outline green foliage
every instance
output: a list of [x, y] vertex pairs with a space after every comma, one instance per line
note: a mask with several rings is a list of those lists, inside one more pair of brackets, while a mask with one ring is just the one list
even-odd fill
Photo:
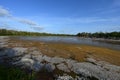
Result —
[[[8, 30], [4, 29], [0, 29], [0, 36], [75, 36], [75, 35], [65, 34], [57, 34], [45, 33], [31, 32], [20, 31]], [[96, 38], [100, 38], [113, 39], [120, 39], [120, 32], [113, 32], [105, 33], [101, 32], [91, 33], [84, 32], [80, 33], [76, 34], [77, 35], [76, 36], [83, 37]]]
[[0, 36], [72, 36], [68, 34], [57, 34], [45, 33], [31, 32], [20, 31], [8, 30], [4, 29], [0, 29]]
[[82, 32], [84, 33], [79, 33], [75, 36], [84, 37], [96, 38], [100, 38], [113, 39], [120, 39], [120, 32], [112, 32], [106, 33], [100, 32], [92, 33], [88, 33]]
[[0, 64], [0, 80], [35, 80], [34, 77], [35, 79], [35, 75], [33, 72], [31, 76], [31, 74], [24, 73], [26, 72], [18, 68], [13, 67], [9, 67], [1, 66]]

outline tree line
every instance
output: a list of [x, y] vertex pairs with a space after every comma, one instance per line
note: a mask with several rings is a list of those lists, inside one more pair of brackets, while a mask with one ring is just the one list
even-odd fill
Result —
[[75, 36], [89, 38], [99, 38], [112, 39], [120, 39], [120, 32], [105, 32], [107, 33], [101, 32], [89, 33], [85, 32], [79, 33], [75, 35], [67, 34], [57, 34], [45, 33], [33, 32], [19, 31], [12, 30], [0, 29], [0, 36]]
[[12, 30], [0, 29], [0, 36], [73, 36], [69, 34], [57, 34], [45, 33], [33, 32], [19, 31]]
[[102, 32], [88, 33], [85, 32], [79, 33], [75, 36], [84, 37], [95, 38], [99, 38], [112, 39], [120, 39], [120, 32], [119, 32], [113, 31], [115, 32], [105, 32], [107, 33]]

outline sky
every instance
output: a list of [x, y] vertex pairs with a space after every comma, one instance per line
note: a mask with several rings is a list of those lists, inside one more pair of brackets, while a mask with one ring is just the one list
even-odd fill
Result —
[[23, 31], [38, 32], [54, 33], [70, 34], [76, 34], [79, 32], [92, 32], [90, 33], [97, 32], [105, 32], [120, 31], [120, 0], [0, 0], [0, 28], [4, 28], [6, 29]]

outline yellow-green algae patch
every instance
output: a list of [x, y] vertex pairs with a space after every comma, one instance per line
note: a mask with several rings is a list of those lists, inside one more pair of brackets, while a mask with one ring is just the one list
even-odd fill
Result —
[[64, 58], [68, 58], [76, 60], [81, 62], [86, 61], [87, 56], [88, 57], [92, 57], [97, 60], [104, 61], [108, 62], [112, 64], [119, 65], [120, 67], [120, 54], [119, 50], [114, 50], [106, 48], [93, 46], [85, 45], [70, 44], [58, 43], [50, 43], [37, 41], [21, 40], [13, 38], [11, 38], [8, 43], [8, 47], [22, 47], [29, 48], [29, 49], [34, 47], [41, 51], [42, 53], [42, 54], [52, 57], [56, 56]]

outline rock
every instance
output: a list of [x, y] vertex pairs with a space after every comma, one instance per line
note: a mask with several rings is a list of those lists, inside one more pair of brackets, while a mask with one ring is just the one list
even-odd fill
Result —
[[17, 53], [17, 55], [22, 55], [18, 53], [25, 53], [27, 50], [27, 48], [20, 47], [16, 47], [12, 49], [15, 50]]
[[6, 54], [5, 52], [6, 48], [0, 48], [0, 57], [7, 55]]
[[92, 58], [88, 58], [85, 60], [91, 63], [96, 64], [96, 60]]
[[[74, 60], [61, 58], [57, 57], [49, 57], [45, 55], [42, 54], [39, 50], [35, 48], [29, 49], [29, 52], [27, 52], [28, 50], [27, 48], [17, 47], [13, 48], [0, 48], [0, 63], [6, 61], [8, 63], [12, 63], [12, 65], [19, 66], [22, 68], [27, 68], [33, 70], [37, 72], [42, 71], [44, 69], [49, 72], [51, 72], [56, 69], [56, 68], [65, 72], [65, 73], [73, 71], [76, 75], [78, 75], [77, 77], [73, 78], [69, 75], [58, 76], [57, 80], [119, 80], [120, 78], [120, 66], [113, 65], [103, 61], [96, 61], [95, 59], [91, 58], [87, 58], [87, 62], [78, 62]], [[5, 37], [0, 37], [0, 45], [6, 45], [7, 37], [5, 40]]]
[[4, 56], [4, 55], [8, 57], [13, 57], [23, 55], [26, 50], [26, 48], [12, 48], [14, 49], [8, 48], [4, 48], [0, 50], [0, 56]]
[[78, 63], [77, 62], [77, 61], [69, 59], [66, 59], [65, 63], [66, 62], [69, 69], [72, 69], [74, 64]]
[[21, 58], [26, 59], [24, 58], [30, 59], [31, 57], [31, 55], [30, 54], [26, 54]]
[[50, 63], [54, 64], [58, 64], [64, 62], [64, 58], [54, 57], [49, 57], [45, 55], [41, 58], [44, 60]]
[[41, 57], [43, 58], [42, 59], [47, 62], [51, 62], [51, 60], [52, 58], [45, 55]]
[[41, 70], [44, 66], [45, 65], [39, 62], [35, 62], [32, 67], [33, 70], [37, 72], [41, 71]]
[[14, 50], [8, 50], [8, 54], [7, 52], [8, 57], [10, 57], [21, 56], [26, 52], [27, 48], [17, 47], [15, 48], [12, 49]]
[[[102, 80], [100, 79], [105, 80], [119, 80], [120, 76], [117, 75], [120, 75], [120, 73], [117, 73], [113, 71], [108, 71], [102, 67], [97, 65], [95, 65], [91, 63], [84, 62], [82, 63], [78, 63], [73, 65], [73, 71], [77, 74], [79, 74], [85, 77], [93, 77], [99, 79], [97, 80]], [[116, 66], [116, 71], [119, 71], [120, 66], [118, 69]]]
[[48, 72], [52, 72], [55, 68], [56, 67], [52, 64], [45, 64], [45, 68]]
[[38, 56], [33, 56], [33, 59], [37, 61], [41, 62], [45, 59], [43, 59], [43, 55], [36, 55]]
[[21, 64], [25, 65], [24, 66], [32, 68], [32, 67], [34, 63], [35, 62], [31, 59], [26, 58], [22, 58], [21, 60]]
[[71, 76], [67, 75], [62, 75], [64, 76], [58, 76], [57, 80], [74, 80]]
[[58, 65], [57, 66], [58, 69], [63, 71], [66, 72], [70, 72], [69, 68], [67, 67], [68, 66], [63, 63], [61, 63]]
[[36, 50], [32, 51], [28, 53], [31, 54], [34, 56], [42, 55], [42, 53], [40, 51]]
[[0, 47], [7, 47], [8, 45], [7, 44], [7, 40], [8, 42], [9, 38], [8, 36], [0, 36]]
[[61, 63], [65, 61], [64, 58], [54, 57], [52, 57], [49, 61], [50, 63], [55, 64]]

